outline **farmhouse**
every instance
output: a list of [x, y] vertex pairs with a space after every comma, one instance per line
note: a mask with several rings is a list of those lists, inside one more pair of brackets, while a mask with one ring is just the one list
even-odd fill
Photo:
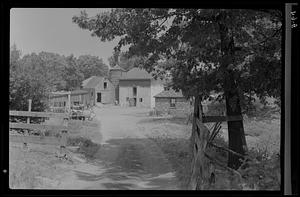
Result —
[[153, 79], [152, 75], [146, 71], [142, 69], [135, 67], [127, 72], [123, 72], [119, 79], [119, 102], [120, 106], [130, 106], [155, 108], [155, 100], [154, 96], [163, 90], [163, 80], [157, 80]]
[[90, 92], [91, 96], [90, 94], [91, 103], [94, 105], [96, 103], [100, 103], [107, 104], [114, 103], [115, 97], [115, 89], [109, 78], [105, 77], [91, 76], [93, 77], [91, 77], [87, 79], [82, 82], [82, 88], [85, 90], [91, 90]]
[[175, 90], [165, 88], [163, 91], [154, 96], [155, 98], [155, 110], [158, 114], [162, 114], [181, 115], [185, 115], [191, 112], [192, 111], [192, 107], [189, 100], [186, 99], [183, 95], [181, 91], [176, 92]]

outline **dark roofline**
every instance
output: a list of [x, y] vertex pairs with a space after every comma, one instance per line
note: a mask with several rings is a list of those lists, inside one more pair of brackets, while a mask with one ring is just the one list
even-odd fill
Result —
[[124, 80], [151, 80], [151, 78], [126, 78], [124, 79], [120, 78], [119, 81]]
[[153, 96], [156, 98], [186, 98], [183, 96]]
[[118, 65], [115, 66], [109, 69], [109, 71], [112, 70], [116, 70], [127, 71], [120, 66]]

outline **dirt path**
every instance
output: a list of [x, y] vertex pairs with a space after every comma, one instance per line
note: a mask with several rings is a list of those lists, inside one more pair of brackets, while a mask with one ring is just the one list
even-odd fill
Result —
[[83, 161], [74, 165], [74, 170], [69, 172], [65, 180], [61, 181], [59, 188], [64, 189], [133, 189], [168, 190], [179, 189], [177, 180], [172, 166], [158, 146], [151, 140], [147, 137], [151, 130], [150, 128], [146, 128], [138, 123], [148, 118], [149, 109], [125, 108], [113, 107], [107, 108], [95, 108], [96, 117], [100, 123], [101, 141], [102, 146], [96, 154], [94, 160], [87, 160], [83, 159]]

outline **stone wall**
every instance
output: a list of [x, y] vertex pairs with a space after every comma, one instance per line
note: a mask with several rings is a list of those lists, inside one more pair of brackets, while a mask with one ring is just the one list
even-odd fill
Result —
[[192, 107], [187, 99], [183, 98], [176, 98], [176, 102], [175, 107], [171, 107], [170, 104], [170, 102], [171, 98], [157, 98], [156, 96], [155, 101], [155, 110], [157, 114], [168, 114], [176, 116], [186, 116], [190, 113], [192, 112]]

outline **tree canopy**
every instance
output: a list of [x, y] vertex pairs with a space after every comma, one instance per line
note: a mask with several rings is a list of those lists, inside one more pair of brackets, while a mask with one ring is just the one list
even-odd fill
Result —
[[127, 71], [134, 67], [138, 67], [143, 61], [143, 57], [135, 55], [130, 57], [124, 52], [116, 51], [114, 51], [112, 56], [108, 58], [110, 66], [113, 67], [117, 65], [118, 65], [122, 68]]
[[102, 60], [94, 56], [84, 55], [77, 58], [72, 55], [66, 57], [55, 53], [45, 52], [27, 54], [22, 57], [21, 51], [14, 45], [10, 48], [10, 109], [19, 110], [27, 110], [28, 99], [32, 99], [32, 111], [43, 111], [46, 109], [48, 96], [51, 91], [70, 90], [78, 89], [84, 79], [94, 75], [99, 76], [107, 76], [108, 66], [104, 64]]
[[[174, 89], [182, 89], [186, 95], [192, 95], [199, 92], [207, 96], [211, 90], [221, 91], [225, 88], [222, 80], [224, 77], [224, 71], [219, 64], [224, 58], [221, 52], [220, 24], [224, 23], [229, 32], [233, 38], [234, 43], [234, 61], [227, 67], [233, 71], [235, 80], [239, 81], [239, 89], [244, 96], [255, 93], [262, 97], [269, 95], [280, 98], [281, 49], [281, 11], [277, 10], [203, 9], [120, 9], [113, 9], [109, 12], [100, 13], [93, 17], [89, 17], [84, 11], [78, 16], [73, 16], [73, 21], [82, 28], [91, 31], [92, 36], [97, 36], [103, 41], [110, 41], [120, 36], [120, 40], [115, 49], [117, 51], [124, 46], [129, 46], [129, 50], [125, 53], [129, 57], [134, 56], [141, 56], [145, 57], [145, 62], [141, 65], [149, 71], [158, 70], [159, 72], [169, 70], [172, 74]], [[171, 58], [175, 59], [176, 62], [161, 69], [159, 62]], [[222, 15], [227, 15], [223, 19]]]

